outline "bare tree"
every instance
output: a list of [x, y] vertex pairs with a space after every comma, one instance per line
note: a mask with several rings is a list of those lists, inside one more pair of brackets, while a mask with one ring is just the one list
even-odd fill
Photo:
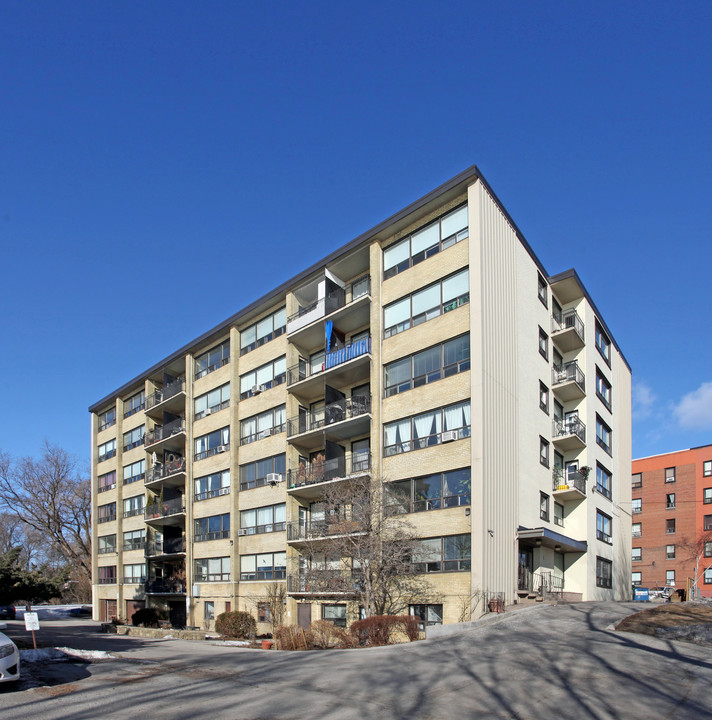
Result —
[[17, 563], [22, 568], [28, 570], [41, 565], [49, 565], [56, 568], [40, 533], [24, 523], [15, 515], [5, 512], [0, 514], [0, 554], [8, 552], [14, 548], [21, 548]]
[[285, 582], [274, 581], [267, 586], [267, 591], [266, 602], [269, 609], [272, 626], [274, 628], [283, 624], [285, 612], [285, 605], [287, 594]]
[[683, 542], [682, 546], [690, 561], [694, 564], [692, 589], [693, 597], [698, 597], [698, 587], [706, 572], [712, 568], [712, 531], [705, 531], [694, 540], [689, 542]]

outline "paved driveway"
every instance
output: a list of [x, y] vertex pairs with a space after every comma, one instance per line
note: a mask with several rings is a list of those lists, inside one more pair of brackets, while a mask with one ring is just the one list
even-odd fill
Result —
[[564, 606], [537, 606], [495, 617], [455, 635], [402, 646], [361, 650], [299, 653], [256, 651], [171, 640], [134, 642], [129, 638], [101, 636], [100, 642], [119, 653], [122, 659], [88, 666], [89, 677], [65, 685], [0, 694], [0, 717], [34, 720], [116, 718], [161, 720], [204, 717], [252, 720], [310, 720], [433, 719], [486, 718], [549, 719], [619, 718], [623, 720], [677, 718], [687, 720], [712, 718], [712, 655], [709, 648], [612, 631], [608, 626], [641, 607], [632, 604], [586, 603]]

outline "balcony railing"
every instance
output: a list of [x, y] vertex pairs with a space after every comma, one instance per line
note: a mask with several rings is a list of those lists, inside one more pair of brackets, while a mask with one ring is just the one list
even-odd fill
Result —
[[181, 472], [185, 472], [186, 463], [185, 458], [177, 458], [177, 459], [164, 463], [158, 464], [148, 469], [145, 480], [145, 484], [147, 484]]
[[583, 321], [574, 309], [570, 309], [562, 312], [554, 312], [552, 319], [552, 332], [556, 332], [573, 328], [582, 341], [585, 341]]
[[184, 507], [183, 497], [157, 503], [146, 506], [144, 513], [145, 519], [152, 519], [169, 516], [186, 512]]
[[147, 410], [167, 400], [184, 391], [185, 391], [185, 379], [181, 378], [171, 383], [166, 385], [162, 388], [155, 391], [154, 393], [147, 397], [145, 405]]
[[132, 551], [144, 549], [146, 545], [146, 539], [133, 539], [131, 540], [124, 541], [123, 546], [123, 551]]
[[161, 541], [148, 541], [146, 544], [146, 556], [152, 556], [184, 553], [186, 550], [185, 538], [179, 538], [177, 539], [164, 539]]
[[114, 577], [100, 577], [98, 580], [98, 584], [116, 584], [117, 580], [116, 576], [112, 576]]
[[285, 531], [286, 527], [286, 523], [282, 521], [272, 523], [242, 528], [239, 529], [238, 534], [242, 536], [247, 536], [251, 535]]
[[324, 361], [320, 366], [313, 368], [305, 361], [291, 367], [287, 370], [287, 384], [290, 385], [314, 376], [371, 352], [371, 336], [349, 344], [344, 347], [330, 352], [325, 355]]
[[611, 535], [602, 530], [597, 530], [597, 539], [608, 544], [612, 544], [612, 539]]
[[98, 554], [103, 554], [116, 553], [117, 549], [116, 545], [113, 545], [109, 546], [105, 546], [101, 547], [101, 545], [98, 549]]
[[573, 487], [584, 495], [586, 494], [586, 479], [579, 471], [570, 471], [560, 476], [555, 475], [553, 479], [553, 491], [569, 489]]
[[367, 452], [357, 452], [355, 453], [346, 453], [344, 457], [306, 463], [300, 463], [297, 468], [288, 470], [287, 475], [287, 486], [291, 488], [323, 482], [352, 475], [366, 473], [371, 469], [371, 454]]
[[297, 417], [289, 419], [287, 425], [287, 436], [290, 437], [322, 428], [329, 425], [370, 413], [371, 409], [371, 395], [366, 396], [358, 396], [350, 398], [325, 406], [323, 410], [316, 412], [305, 413]]
[[306, 540], [336, 536], [347, 535], [362, 532], [364, 527], [363, 523], [356, 520], [341, 519], [329, 522], [325, 521], [316, 521], [308, 523], [293, 522], [287, 525], [287, 541]]
[[163, 426], [159, 426], [146, 433], [145, 438], [145, 442], [146, 446], [149, 446], [174, 435], [185, 432], [185, 424], [183, 418], [179, 418], [170, 422]]
[[573, 435], [577, 436], [584, 444], [586, 441], [586, 426], [578, 417], [573, 417], [563, 420], [553, 420], [553, 439]]
[[111, 522], [116, 520], [116, 513], [108, 515], [100, 516], [99, 516], [97, 520], [98, 523], [102, 523]]
[[193, 540], [195, 542], [201, 542], [228, 538], [230, 534], [229, 530], [220, 530], [216, 531], [199, 534], [199, 533], [194, 535]]
[[362, 587], [363, 579], [361, 574], [357, 572], [347, 572], [340, 569], [309, 570], [302, 574], [287, 575], [287, 592], [292, 593], [327, 594], [352, 594]]
[[560, 365], [554, 365], [552, 369], [552, 384], [554, 387], [563, 383], [574, 382], [585, 392], [585, 376], [579, 367], [577, 361], [571, 361]]
[[186, 586], [184, 581], [176, 579], [166, 578], [149, 581], [145, 583], [145, 592], [156, 594], [186, 594]]

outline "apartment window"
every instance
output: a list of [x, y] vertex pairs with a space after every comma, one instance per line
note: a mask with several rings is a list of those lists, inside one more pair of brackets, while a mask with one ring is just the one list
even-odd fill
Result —
[[665, 468], [665, 483], [672, 483], [676, 481], [676, 467]]
[[143, 513], [145, 505], [145, 495], [138, 495], [123, 499], [123, 517], [126, 518], [138, 515]]
[[146, 563], [140, 563], [138, 564], [125, 564], [123, 567], [123, 582], [127, 584], [135, 584], [144, 583], [146, 580]]
[[704, 570], [704, 584], [712, 584], [712, 568], [709, 568]]
[[712, 460], [708, 460], [703, 462], [703, 476], [705, 477], [712, 476]]
[[708, 541], [704, 543], [704, 557], [712, 557], [712, 541]]
[[706, 531], [711, 531], [712, 529], [712, 514], [708, 514], [710, 515], [704, 515], [703, 522], [703, 530]]
[[539, 386], [539, 399], [540, 409], [548, 415], [549, 413], [549, 389], [544, 383], [540, 381]]
[[240, 490], [242, 491], [259, 487], [266, 485], [266, 476], [273, 473], [285, 475], [286, 471], [286, 458], [285, 454], [280, 454], [240, 466]]
[[595, 327], [595, 344], [598, 351], [609, 366], [610, 366], [610, 351], [611, 343], [607, 334], [603, 329], [598, 320], [596, 320]]
[[540, 491], [540, 519], [541, 519], [547, 522], [549, 521], [549, 505], [550, 499], [548, 495]]
[[334, 625], [340, 627], [346, 627], [346, 604], [325, 604], [321, 606], [322, 610], [322, 620], [329, 622]]
[[540, 464], [547, 468], [549, 467], [549, 442], [540, 436]]
[[230, 557], [216, 557], [214, 558], [204, 558], [195, 560], [195, 572], [194, 577], [197, 582], [226, 582], [230, 580]]
[[632, 572], [632, 585], [635, 587], [640, 587], [642, 584], [642, 573], [640, 572]]
[[114, 457], [116, 454], [116, 439], [112, 439], [98, 446], [98, 463]]
[[538, 297], [544, 306], [548, 308], [548, 286], [546, 281], [540, 273], [538, 275]]
[[666, 584], [674, 586], [675, 584], [675, 570], [667, 570], [666, 573]]
[[632, 499], [632, 513], [634, 514], [643, 512], [642, 511], [642, 499], [640, 498], [636, 498]]
[[215, 616], [215, 605], [214, 601], [204, 601], [204, 618], [206, 621], [210, 621], [214, 620]]
[[230, 350], [229, 339], [216, 346], [195, 358], [195, 379], [199, 379], [216, 370], [228, 363], [230, 358]]
[[604, 588], [612, 588], [612, 563], [611, 561], [601, 557], [596, 557], [596, 586]]
[[218, 515], [195, 519], [194, 524], [194, 542], [200, 542], [228, 538], [230, 533], [230, 514], [227, 513]]
[[141, 390], [124, 401], [123, 405], [124, 409], [124, 418], [127, 418], [136, 413], [142, 411], [145, 407], [145, 391]]
[[259, 602], [257, 608], [257, 621], [263, 623], [271, 623], [272, 619], [271, 611], [268, 603], [264, 602]]
[[470, 336], [467, 334], [442, 344], [427, 349], [410, 356], [384, 366], [384, 396], [389, 397], [409, 390], [470, 369]]
[[116, 520], [116, 503], [112, 502], [104, 505], [99, 505], [97, 509], [97, 523], [103, 523], [108, 522]]
[[97, 490], [99, 493], [107, 491], [112, 489], [116, 487], [116, 472], [112, 471], [109, 473], [98, 476], [98, 486]]
[[209, 392], [199, 396], [194, 401], [194, 406], [195, 420], [198, 420], [213, 413], [229, 407], [230, 401], [230, 384], [227, 383]]
[[384, 249], [384, 280], [388, 279], [468, 237], [468, 215], [467, 206], [463, 205], [421, 228], [407, 237]]
[[554, 524], [560, 527], [564, 527], [564, 506], [558, 502], [554, 502]]
[[546, 332], [539, 326], [539, 352], [548, 362], [548, 354], [549, 356], [548, 347], [548, 336]]
[[414, 572], [420, 573], [470, 571], [471, 562], [471, 536], [467, 534], [457, 535], [416, 540], [414, 544], [412, 561]]
[[140, 529], [123, 533], [123, 551], [139, 550], [145, 548], [146, 540], [145, 529]]
[[101, 554], [113, 553], [116, 552], [116, 534], [110, 534], [112, 535], [100, 536], [98, 538], [98, 553]]
[[194, 479], [195, 501], [200, 501], [223, 495], [229, 494], [230, 490], [230, 470], [225, 470]]
[[676, 555], [676, 547], [673, 543], [673, 545], [666, 545], [666, 559], [675, 559]]
[[98, 580], [99, 584], [116, 584], [117, 581], [116, 566], [101, 566], [98, 568], [99, 574]]
[[703, 491], [703, 504], [712, 504], [712, 487], [708, 487], [710, 488], [704, 488]]
[[671, 518], [666, 520], [666, 534], [674, 534], [676, 531], [676, 522], [674, 518]]
[[277, 552], [273, 553], [264, 553], [253, 555], [242, 555], [240, 558], [240, 580], [269, 580], [284, 579], [286, 576], [286, 552]]
[[240, 334], [241, 356], [259, 347], [273, 339], [283, 334], [286, 330], [286, 308], [282, 308], [267, 316], [256, 323], [244, 329]]
[[422, 631], [425, 627], [435, 625], [443, 625], [443, 608], [442, 604], [417, 604], [409, 606], [409, 615], [419, 618], [419, 629]]
[[612, 437], [611, 428], [596, 414], [596, 442], [602, 449], [610, 455], [612, 452], [611, 448], [612, 442]]
[[638, 547], [634, 547], [633, 549], [632, 547], [632, 561], [641, 561], [642, 559], [642, 548]]
[[126, 451], [133, 449], [143, 444], [144, 444], [145, 434], [145, 424], [138, 427], [123, 434], [123, 450]]
[[387, 338], [455, 309], [469, 302], [469, 270], [465, 269], [384, 307], [384, 337]]
[[634, 473], [632, 476], [632, 488], [638, 488], [642, 487], [642, 473]]
[[145, 479], [145, 458], [123, 467], [123, 483], [124, 485]]
[[598, 492], [607, 498], [611, 500], [612, 474], [603, 466], [597, 462], [596, 467], [596, 488]]
[[283, 531], [286, 529], [286, 503], [279, 504], [246, 510], [240, 511], [240, 535], [247, 535], [267, 533]]
[[597, 539], [609, 544], [612, 544], [612, 518], [598, 510], [597, 513], [596, 523], [597, 531]]
[[666, 509], [674, 509], [675, 507], [675, 493], [670, 493], [666, 494]]
[[240, 377], [240, 399], [245, 399], [282, 384], [286, 381], [286, 355], [268, 363]]
[[612, 392], [611, 385], [601, 372], [597, 366], [596, 368], [596, 393], [598, 397], [609, 411], [611, 410], [611, 398]]
[[228, 426], [199, 437], [195, 439], [194, 444], [195, 451], [194, 460], [196, 461], [207, 458], [220, 453], [228, 451], [230, 447], [230, 428]]
[[632, 537], [641, 537], [642, 535], [642, 523], [632, 523]]
[[249, 444], [258, 440], [284, 432], [286, 428], [286, 409], [284, 404], [257, 415], [242, 420], [240, 424], [240, 445]]
[[470, 505], [471, 472], [469, 467], [390, 483], [386, 485], [389, 508], [397, 512], [406, 513], [419, 512]]
[[99, 415], [98, 427], [98, 431], [101, 431], [109, 427], [113, 426], [116, 422], [117, 416], [115, 408], [112, 408]]
[[387, 457], [460, 439], [470, 437], [470, 400], [443, 408], [435, 409], [415, 416], [406, 418], [384, 425], [384, 443], [383, 456]]

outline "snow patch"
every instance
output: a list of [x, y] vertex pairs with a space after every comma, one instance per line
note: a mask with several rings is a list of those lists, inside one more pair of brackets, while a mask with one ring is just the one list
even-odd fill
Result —
[[106, 651], [99, 651], [76, 649], [64, 647], [48, 648], [20, 650], [21, 661], [27, 663], [68, 661], [73, 659], [94, 660], [114, 659], [117, 657]]

